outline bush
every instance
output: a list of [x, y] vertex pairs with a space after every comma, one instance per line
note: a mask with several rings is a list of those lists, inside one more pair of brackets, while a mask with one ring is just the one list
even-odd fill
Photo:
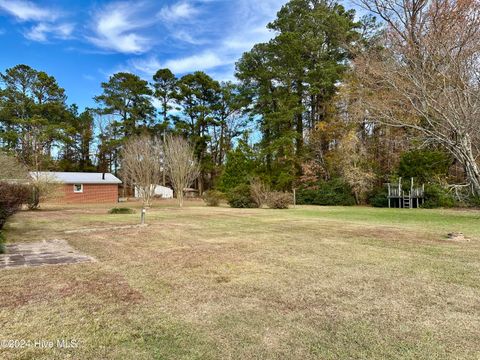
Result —
[[480, 196], [471, 196], [467, 201], [467, 205], [473, 207], [480, 207]]
[[426, 183], [440, 177], [441, 178], [447, 176], [449, 168], [452, 162], [451, 156], [443, 151], [437, 150], [420, 149], [418, 150], [413, 150], [402, 154], [399, 165], [398, 175], [405, 178], [409, 178], [414, 177], [418, 183]]
[[318, 189], [299, 189], [297, 192], [297, 204], [302, 205], [335, 205], [350, 206], [356, 203], [350, 187], [342, 179], [333, 179], [329, 181], [320, 181], [317, 185]]
[[28, 200], [27, 205], [29, 210], [35, 210], [40, 208], [40, 204], [44, 201], [54, 199], [62, 194], [61, 188], [61, 184], [57, 182], [53, 176], [48, 174], [44, 174], [40, 175], [37, 174], [33, 179], [31, 187], [32, 190]]
[[6, 253], [5, 252], [5, 239], [1, 231], [0, 232], [0, 254]]
[[425, 201], [422, 207], [425, 208], [431, 208], [446, 207], [444, 208], [453, 207], [455, 204], [454, 196], [441, 186], [437, 184], [429, 184], [425, 186]]
[[135, 210], [130, 208], [113, 208], [108, 211], [109, 214], [134, 214], [135, 212]]
[[381, 187], [374, 189], [371, 193], [368, 199], [368, 202], [371, 206], [376, 207], [388, 207], [388, 190], [384, 187]]
[[27, 202], [31, 195], [31, 191], [30, 187], [22, 184], [10, 183], [4, 182], [0, 182], [0, 229], [2, 229], [7, 219], [18, 211], [20, 210], [21, 206]]
[[267, 201], [269, 193], [270, 193], [269, 186], [259, 179], [255, 179], [251, 182], [250, 187], [250, 192], [252, 197], [259, 207], [262, 207]]
[[267, 194], [267, 201], [266, 201], [269, 208], [274, 209], [288, 209], [289, 205], [292, 204], [292, 195], [288, 193], [280, 192], [271, 192]]
[[220, 203], [225, 197], [223, 193], [219, 191], [215, 190], [209, 190], [203, 194], [203, 199], [205, 202], [207, 206], [211, 206], [214, 207], [219, 206]]
[[251, 193], [250, 185], [246, 184], [241, 184], [229, 192], [227, 199], [230, 206], [234, 208], [257, 208], [259, 207], [257, 203], [253, 197]]

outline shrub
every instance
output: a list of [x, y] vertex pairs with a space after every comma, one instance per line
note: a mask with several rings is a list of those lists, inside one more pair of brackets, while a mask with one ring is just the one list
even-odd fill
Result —
[[288, 193], [280, 192], [271, 192], [267, 194], [267, 201], [266, 201], [269, 208], [274, 209], [288, 209], [289, 205], [292, 204], [292, 195]]
[[470, 196], [467, 201], [467, 205], [473, 207], [480, 207], [480, 196]]
[[255, 200], [252, 196], [251, 192], [250, 185], [246, 184], [241, 184], [229, 192], [227, 199], [230, 206], [234, 208], [258, 208], [258, 205]]
[[1, 231], [0, 232], [0, 254], [6, 253], [5, 252], [5, 239]]
[[237, 146], [226, 154], [226, 164], [217, 184], [218, 189], [225, 192], [229, 192], [239, 185], [247, 183], [254, 174], [256, 168], [258, 168], [256, 162], [256, 152], [249, 146], [247, 133], [243, 138], [239, 139]]
[[374, 189], [371, 193], [368, 199], [368, 202], [371, 206], [376, 207], [388, 207], [388, 190], [384, 187], [381, 187]]
[[261, 207], [267, 202], [269, 193], [270, 193], [269, 187], [264, 182], [259, 179], [255, 179], [251, 182], [250, 187], [250, 192], [252, 197], [259, 207]]
[[329, 181], [320, 181], [317, 185], [317, 189], [299, 189], [297, 193], [297, 204], [302, 205], [335, 205], [350, 206], [356, 203], [350, 187], [342, 179], [333, 179]]
[[10, 183], [4, 182], [0, 182], [0, 229], [2, 229], [7, 219], [18, 211], [19, 211], [22, 205], [26, 203], [31, 195], [31, 191], [30, 187], [22, 184]]
[[225, 197], [223, 193], [219, 191], [215, 190], [209, 190], [203, 194], [203, 199], [205, 202], [207, 206], [210, 206], [214, 207], [219, 206], [220, 203], [224, 198]]
[[130, 208], [113, 208], [108, 211], [109, 214], [134, 214], [135, 212], [135, 210]]
[[401, 157], [398, 171], [398, 175], [405, 178], [409, 178], [414, 177], [418, 183], [426, 183], [436, 178], [447, 176], [451, 162], [451, 157], [443, 151], [437, 150], [420, 149], [418, 150], [414, 150], [404, 153]]
[[40, 208], [40, 204], [45, 201], [54, 199], [62, 194], [62, 186], [52, 175], [48, 174], [41, 174], [35, 173], [31, 181], [31, 186], [32, 190], [27, 203], [29, 210], [35, 210]]
[[437, 184], [429, 184], [425, 186], [425, 203], [421, 206], [424, 208], [453, 207], [455, 204], [454, 196], [441, 186]]

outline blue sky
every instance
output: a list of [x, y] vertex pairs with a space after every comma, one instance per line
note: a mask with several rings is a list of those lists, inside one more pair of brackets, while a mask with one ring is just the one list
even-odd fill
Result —
[[157, 69], [167, 66], [179, 76], [197, 70], [202, 70], [219, 80], [233, 80], [234, 62], [256, 43], [268, 40], [272, 35], [265, 27], [268, 22], [274, 19], [277, 11], [287, 0], [176, 0], [114, 1], [64, 1], [56, 0], [46, 1], [0, 0], [0, 72], [17, 64], [23, 63], [54, 76], [66, 90], [69, 104], [76, 103], [82, 108], [95, 105], [91, 97], [100, 94], [100, 83], [117, 71], [130, 71], [148, 80]]

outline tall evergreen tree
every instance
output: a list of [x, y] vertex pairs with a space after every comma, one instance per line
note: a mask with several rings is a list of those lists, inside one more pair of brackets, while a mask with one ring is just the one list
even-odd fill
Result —
[[66, 97], [64, 89], [60, 87], [54, 77], [50, 76], [44, 72], [35, 70], [26, 65], [18, 65], [0, 74], [1, 85], [0, 90], [0, 140], [3, 147], [9, 150], [15, 151], [25, 164], [34, 169], [46, 167], [51, 161], [52, 149], [62, 137], [62, 131], [65, 127], [69, 117], [65, 103]]
[[273, 184], [280, 188], [289, 189], [295, 176], [299, 173], [301, 160], [304, 153], [304, 133], [324, 118], [326, 105], [335, 93], [337, 86], [343, 75], [350, 55], [348, 49], [360, 36], [356, 30], [360, 26], [354, 20], [354, 10], [347, 11], [339, 3], [322, 0], [290, 0], [279, 12], [276, 20], [269, 24], [268, 28], [276, 32], [276, 36], [267, 43], [258, 44], [249, 52], [245, 53], [237, 64], [237, 76], [250, 91], [253, 104], [251, 115], [259, 120], [262, 137], [261, 144], [265, 159], [266, 171], [271, 175]]
[[193, 143], [195, 152], [201, 168], [201, 173], [198, 179], [198, 187], [201, 194], [210, 180], [206, 175], [211, 173], [214, 165], [212, 159], [212, 155], [208, 150], [211, 139], [209, 132], [209, 127], [215, 123], [214, 112], [218, 109], [220, 84], [202, 71], [183, 76], [178, 83], [178, 92], [176, 97], [184, 115], [175, 120], [175, 127], [176, 131], [182, 134]]
[[129, 73], [120, 72], [115, 74], [110, 77], [109, 81], [101, 84], [103, 91], [101, 95], [95, 97], [94, 100], [101, 106], [97, 110], [98, 114], [108, 118], [102, 129], [100, 136], [100, 142], [99, 157], [103, 169], [108, 165], [110, 171], [117, 172], [119, 165], [119, 155], [120, 147], [126, 138], [144, 131], [151, 131], [155, 121], [155, 108], [153, 107], [151, 97], [153, 94], [146, 81], [141, 79], [139, 76]]
[[172, 104], [176, 99], [177, 88], [178, 80], [172, 72], [168, 69], [160, 69], [154, 74], [153, 79], [154, 96], [159, 100], [161, 106], [160, 111], [162, 118], [162, 122], [160, 126], [162, 132], [169, 128], [169, 113], [172, 109]]
[[111, 76], [108, 82], [103, 82], [101, 86], [103, 90], [102, 94], [94, 98], [96, 102], [100, 105], [99, 112], [101, 114], [114, 116], [118, 126], [126, 137], [136, 134], [139, 128], [148, 128], [153, 126], [155, 118], [155, 110], [152, 104], [151, 98], [152, 92], [148, 85], [147, 81], [141, 79], [139, 76], [129, 73], [120, 72]]

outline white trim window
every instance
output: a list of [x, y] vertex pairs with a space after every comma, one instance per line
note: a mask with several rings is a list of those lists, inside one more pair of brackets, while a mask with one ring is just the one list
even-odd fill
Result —
[[83, 193], [83, 184], [74, 184], [73, 187], [73, 192], [76, 193]]

